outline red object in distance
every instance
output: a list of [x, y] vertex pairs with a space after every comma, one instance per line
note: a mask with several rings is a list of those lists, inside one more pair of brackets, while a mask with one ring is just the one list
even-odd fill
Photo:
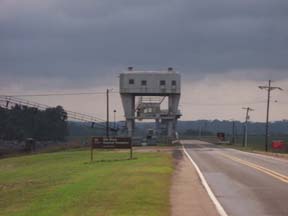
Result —
[[284, 141], [280, 140], [275, 140], [277, 141], [272, 141], [272, 148], [275, 149], [283, 149], [284, 147]]

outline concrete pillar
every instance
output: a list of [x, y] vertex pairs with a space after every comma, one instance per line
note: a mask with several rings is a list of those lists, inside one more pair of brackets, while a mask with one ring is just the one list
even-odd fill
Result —
[[170, 95], [168, 98], [168, 105], [169, 113], [176, 114], [178, 110], [178, 107], [180, 99], [180, 95]]
[[168, 104], [169, 114], [170, 114], [172, 119], [168, 121], [167, 125], [168, 127], [168, 137], [174, 139], [176, 134], [176, 127], [177, 117], [178, 107], [180, 99], [180, 95], [170, 95], [168, 98]]
[[128, 136], [132, 137], [133, 135], [134, 128], [135, 124], [135, 96], [130, 94], [121, 94], [121, 98], [124, 110], [126, 120], [126, 124], [128, 131]]
[[168, 135], [167, 133], [168, 137], [169, 138], [174, 138], [175, 130], [174, 132], [173, 124], [173, 120], [169, 120], [167, 123]]
[[159, 118], [156, 118], [155, 121], [155, 129], [157, 137], [159, 134], [160, 136], [160, 122]]

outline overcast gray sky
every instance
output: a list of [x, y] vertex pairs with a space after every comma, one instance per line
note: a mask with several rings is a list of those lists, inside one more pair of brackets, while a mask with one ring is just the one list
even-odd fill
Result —
[[[280, 82], [284, 88], [288, 85], [288, 0], [80, 0], [0, 0], [0, 89], [1, 93], [14, 92], [37, 92], [60, 89], [71, 90], [104, 89], [108, 86], [118, 87], [117, 74], [129, 66], [141, 69], [164, 69], [171, 66], [181, 72], [184, 82], [182, 106], [185, 111], [184, 119], [213, 118], [230, 118], [230, 114], [239, 107], [225, 107], [223, 112], [214, 115], [199, 106], [199, 100], [204, 104], [227, 103], [235, 98], [239, 99], [239, 104], [247, 102], [239, 92], [247, 92], [249, 102], [256, 101], [254, 94], [265, 98], [264, 92], [260, 92], [254, 86], [269, 79]], [[100, 108], [91, 110], [71, 105], [69, 101], [76, 100], [67, 98], [59, 100], [70, 109], [102, 115]], [[277, 106], [282, 106], [281, 111], [276, 113], [274, 119], [286, 118], [287, 108], [287, 94], [283, 93]], [[194, 86], [202, 90], [193, 96], [187, 92], [195, 91]], [[257, 120], [262, 120], [264, 109], [259, 110]], [[230, 88], [228, 92], [222, 89], [226, 82]], [[224, 95], [225, 99], [214, 99], [220, 95]], [[235, 118], [242, 118], [241, 114], [234, 114]], [[198, 106], [192, 106], [195, 100]], [[47, 103], [47, 99], [39, 99]], [[242, 82], [242, 87], [236, 85]], [[222, 82], [218, 86], [215, 82]], [[78, 100], [84, 103], [83, 99]]]

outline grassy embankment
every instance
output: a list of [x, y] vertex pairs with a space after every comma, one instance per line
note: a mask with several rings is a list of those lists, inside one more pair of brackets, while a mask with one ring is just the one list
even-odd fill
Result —
[[[245, 148], [243, 145], [243, 137], [236, 139], [236, 143], [233, 145], [225, 145], [223, 146], [234, 148], [245, 151], [256, 152], [260, 152], [258, 153], [265, 152], [265, 136], [249, 136], [248, 139], [248, 144]], [[285, 154], [287, 154], [288, 152], [288, 137], [286, 136], [273, 136], [269, 138], [269, 144], [268, 148], [270, 153]], [[272, 149], [272, 140], [283, 140], [285, 144], [284, 148], [282, 149]]]
[[53, 153], [49, 153], [9, 158], [0, 160], [0, 215], [33, 216], [39, 215], [44, 216], [67, 215], [71, 216], [88, 215], [121, 215], [126, 216], [133, 215], [169, 215], [169, 195], [170, 179], [173, 169], [172, 159], [170, 153], [135, 153], [136, 160], [126, 160], [128, 153], [110, 152], [105, 151], [95, 152], [95, 162], [89, 163], [89, 151], [85, 150], [75, 151], [76, 150]]

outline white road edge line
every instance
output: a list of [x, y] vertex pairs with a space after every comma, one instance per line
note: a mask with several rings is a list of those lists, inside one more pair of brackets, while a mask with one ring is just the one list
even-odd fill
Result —
[[209, 196], [213, 203], [216, 207], [217, 210], [220, 215], [221, 216], [228, 216], [228, 215], [220, 203], [215, 196], [207, 182], [204, 176], [198, 166], [193, 160], [186, 150], [183, 144], [182, 143], [183, 150], [186, 155], [189, 159], [195, 168], [200, 178], [202, 184], [206, 190]]

